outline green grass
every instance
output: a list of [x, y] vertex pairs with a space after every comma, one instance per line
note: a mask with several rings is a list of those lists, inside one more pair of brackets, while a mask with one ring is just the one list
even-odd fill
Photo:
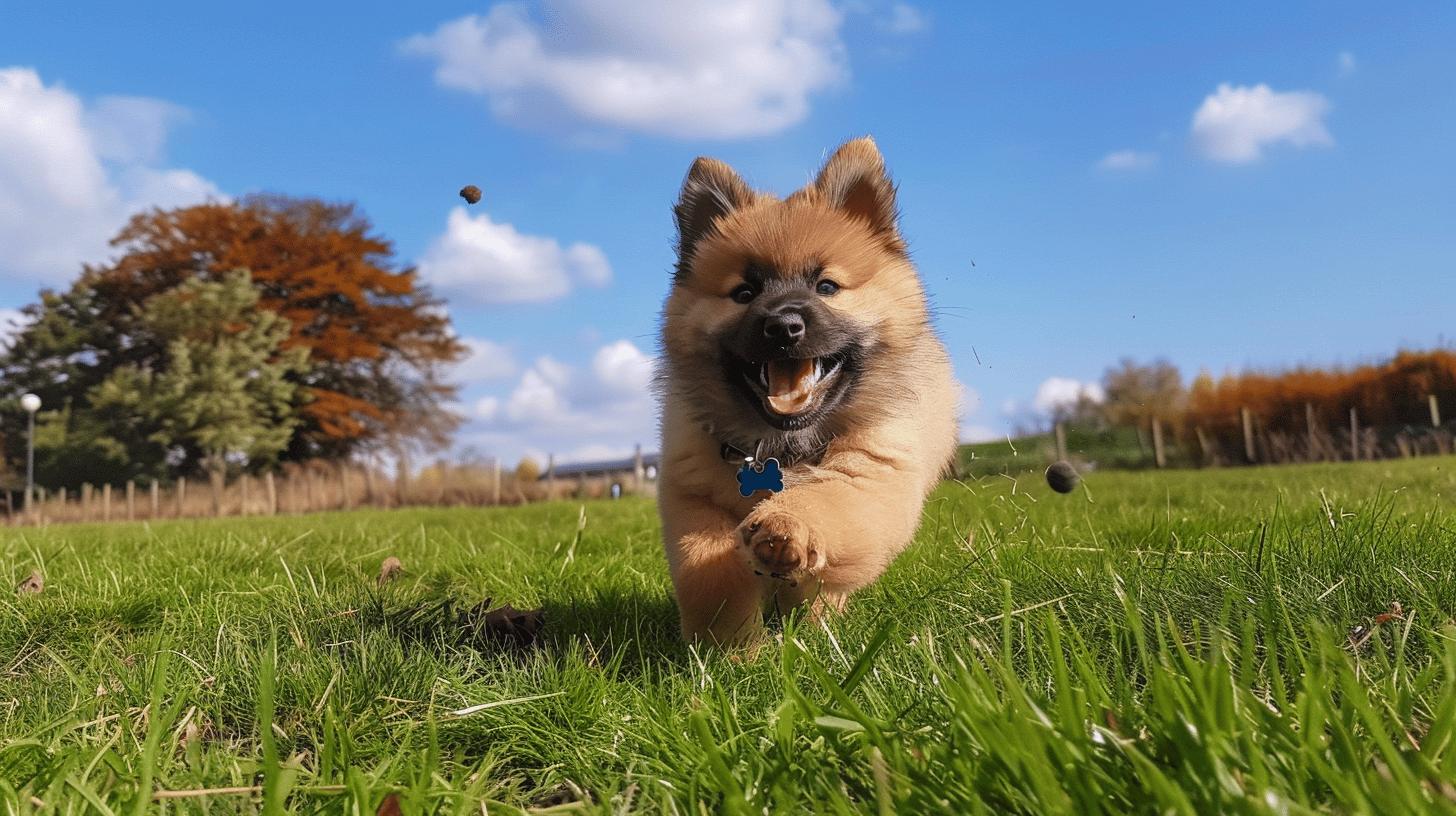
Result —
[[[1456, 813], [1456, 460], [1449, 459], [1200, 472], [1094, 473], [1076, 494], [1058, 497], [1032, 476], [947, 484], [933, 497], [915, 546], [841, 618], [824, 626], [790, 619], [756, 655], [693, 652], [679, 643], [652, 504], [639, 500], [585, 504], [558, 503], [510, 509], [398, 511], [148, 525], [79, 526], [0, 532], [0, 577], [14, 585], [38, 567], [48, 582], [41, 596], [0, 598], [0, 812], [144, 813], [157, 793], [228, 787], [246, 792], [162, 800], [169, 811], [372, 813], [391, 792], [407, 812], [502, 813], [553, 806], [605, 812], [1155, 813]], [[468, 607], [483, 598], [547, 609], [542, 646], [525, 653], [469, 643], [445, 602]], [[1398, 601], [1405, 611], [1356, 646], [1350, 634]], [[373, 579], [387, 554], [402, 559], [406, 574], [380, 591]], [[450, 711], [490, 703], [465, 717]]]
[[[1017, 475], [1028, 472], [1040, 472], [1055, 455], [1056, 447], [1054, 434], [1046, 432], [959, 446], [957, 471], [973, 478], [1005, 474]], [[1066, 430], [1066, 447], [1069, 458], [1082, 463], [1093, 463], [1099, 469], [1145, 469], [1154, 467], [1154, 456], [1150, 441], [1140, 442], [1137, 429], [1129, 427], [1097, 429], [1068, 426]], [[1166, 461], [1172, 465], [1188, 465], [1190, 457], [1170, 438], [1167, 444]]]

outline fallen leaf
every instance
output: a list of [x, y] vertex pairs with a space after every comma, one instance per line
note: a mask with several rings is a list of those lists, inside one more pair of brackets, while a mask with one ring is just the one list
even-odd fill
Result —
[[1358, 650], [1370, 640], [1380, 626], [1395, 621], [1405, 620], [1405, 611], [1399, 601], [1393, 601], [1386, 612], [1378, 614], [1372, 618], [1370, 626], [1357, 625], [1350, 632], [1348, 638], [1348, 646], [1353, 650]]
[[44, 579], [42, 575], [39, 571], [34, 571], [16, 587], [17, 594], [37, 594], [43, 591], [44, 587]]
[[1104, 720], [1108, 729], [1116, 733], [1121, 733], [1121, 728], [1120, 723], [1114, 712], [1110, 709], [1104, 709]]
[[376, 816], [401, 816], [401, 811], [398, 794], [391, 793], [386, 795], [380, 804], [376, 812]]
[[544, 624], [544, 610], [519, 610], [507, 604], [495, 609], [491, 609], [492, 598], [488, 598], [460, 615], [460, 624], [476, 643], [485, 642], [501, 643], [523, 648], [534, 645]]
[[1373, 625], [1380, 625], [1395, 620], [1403, 620], [1404, 616], [1404, 611], [1401, 604], [1397, 601], [1393, 601], [1390, 606], [1387, 612], [1377, 615], [1373, 620]]
[[395, 579], [403, 570], [402, 563], [397, 557], [389, 556], [382, 563], [378, 578], [377, 585], [381, 587]]

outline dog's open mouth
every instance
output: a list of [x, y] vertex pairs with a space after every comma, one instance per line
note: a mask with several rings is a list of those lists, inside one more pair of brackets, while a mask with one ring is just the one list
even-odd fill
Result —
[[759, 366], [759, 386], [764, 389], [764, 404], [772, 412], [781, 416], [795, 416], [812, 410], [832, 387], [841, 369], [842, 361], [832, 358], [774, 360]]
[[746, 395], [759, 406], [765, 419], [781, 429], [795, 429], [808, 426], [838, 403], [849, 380], [852, 358], [848, 353], [808, 358], [788, 358], [757, 362], [735, 358], [731, 360], [731, 375]]

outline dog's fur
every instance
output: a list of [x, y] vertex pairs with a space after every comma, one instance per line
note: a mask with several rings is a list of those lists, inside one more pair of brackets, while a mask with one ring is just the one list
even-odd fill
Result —
[[[898, 230], [895, 191], [874, 141], [866, 137], [845, 144], [829, 159], [814, 182], [783, 200], [751, 189], [728, 165], [699, 157], [687, 175], [676, 209], [679, 261], [662, 323], [664, 417], [659, 495], [665, 548], [680, 610], [683, 634], [690, 640], [723, 643], [750, 641], [761, 631], [763, 612], [809, 603], [813, 612], [843, 608], [849, 594], [875, 581], [913, 538], [925, 498], [949, 464], [956, 442], [957, 391], [947, 354], [930, 324], [923, 288]], [[808, 324], [803, 358], [840, 351], [845, 366], [829, 381], [834, 391], [805, 423], [773, 415], [736, 376], [734, 359], [763, 360], [794, 353], [763, 348], [762, 311], [781, 301], [801, 310]], [[743, 462], [724, 459], [723, 444], [751, 454], [761, 444], [760, 458], [777, 457], [784, 469], [784, 492], [740, 497], [734, 473]], [[764, 307], [735, 300], [734, 291], [748, 281], [761, 289]], [[826, 278], [842, 288], [826, 295], [815, 287]]]

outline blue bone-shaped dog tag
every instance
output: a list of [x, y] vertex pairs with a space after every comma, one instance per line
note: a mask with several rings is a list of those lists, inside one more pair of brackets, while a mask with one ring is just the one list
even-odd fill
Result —
[[777, 460], [773, 458], [768, 458], [758, 465], [752, 465], [745, 463], [737, 472], [737, 479], [741, 496], [748, 497], [757, 491], [764, 490], [775, 493], [784, 491], [783, 476]]

